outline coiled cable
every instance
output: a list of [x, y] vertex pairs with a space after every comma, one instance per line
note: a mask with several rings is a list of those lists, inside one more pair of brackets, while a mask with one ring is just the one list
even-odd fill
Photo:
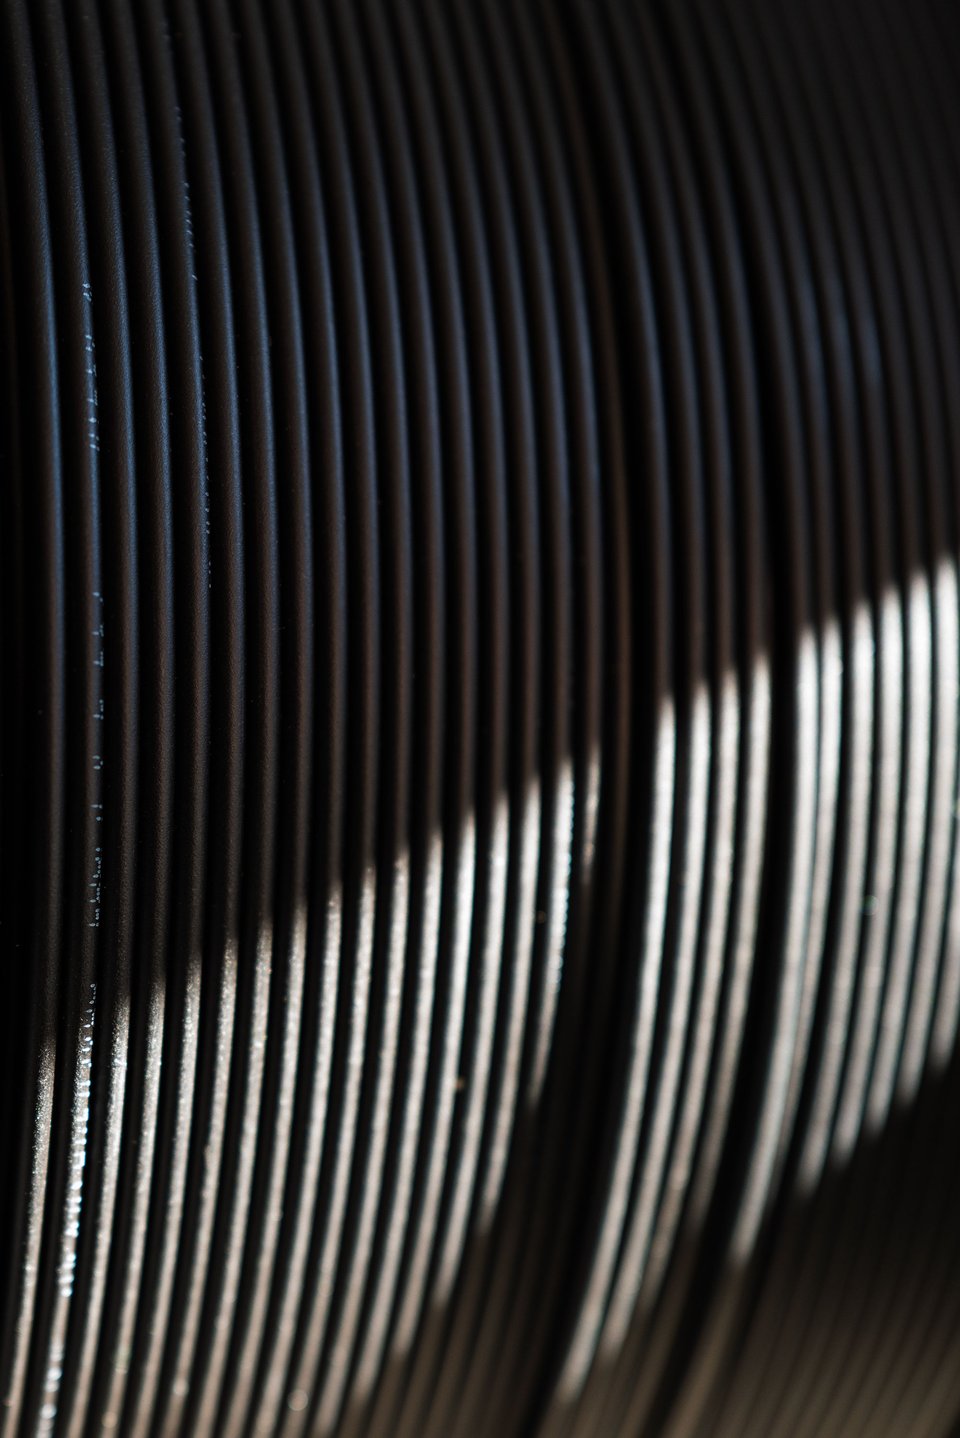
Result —
[[0, 0], [0, 914], [6, 993], [0, 1024], [0, 1434], [209, 1435], [948, 1434], [960, 1412], [957, 1031], [960, 1014], [960, 409], [959, 29], [951, 7], [695, 0], [357, 0]]

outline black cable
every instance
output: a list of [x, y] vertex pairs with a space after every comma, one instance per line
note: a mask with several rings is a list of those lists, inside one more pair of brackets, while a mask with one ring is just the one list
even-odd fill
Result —
[[174, 0], [0, 0], [0, 927], [6, 991], [0, 1022], [0, 1435], [474, 1436], [949, 1433], [960, 1417], [958, 1161], [960, 698], [960, 232], [956, 17], [949, 6], [682, 1]]

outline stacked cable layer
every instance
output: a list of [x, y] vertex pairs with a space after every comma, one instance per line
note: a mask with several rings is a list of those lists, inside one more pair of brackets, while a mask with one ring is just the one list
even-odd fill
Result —
[[948, 1434], [960, 1412], [960, 870], [960, 14], [944, 0], [598, 0], [0, 0], [0, 1064], [0, 1438], [338, 1434], [350, 1438]]

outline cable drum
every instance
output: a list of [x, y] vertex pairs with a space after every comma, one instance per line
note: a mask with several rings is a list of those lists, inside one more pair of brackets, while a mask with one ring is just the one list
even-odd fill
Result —
[[6, 997], [0, 1013], [0, 1435], [438, 1435], [949, 1434], [960, 1420], [960, 870], [960, 203], [960, 30], [951, 6], [734, 0], [356, 0], [0, 0], [0, 920]]

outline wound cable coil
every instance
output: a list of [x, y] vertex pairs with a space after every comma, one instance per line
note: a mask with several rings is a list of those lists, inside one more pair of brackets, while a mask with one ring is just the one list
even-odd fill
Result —
[[955, 1056], [960, 999], [960, 403], [960, 27], [948, 4], [623, 0], [389, 0], [0, 0], [0, 778], [3, 1102], [0, 1114], [0, 1435], [480, 1435], [949, 1433], [960, 1411], [960, 1067]]

